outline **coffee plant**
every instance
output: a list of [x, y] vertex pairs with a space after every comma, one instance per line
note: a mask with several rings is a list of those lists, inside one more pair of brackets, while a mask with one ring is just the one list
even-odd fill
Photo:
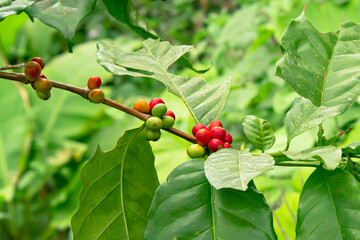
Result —
[[[72, 238], [76, 240], [106, 239], [152, 239], [156, 240], [183, 239], [277, 239], [273, 224], [273, 212], [263, 194], [258, 191], [253, 179], [277, 167], [311, 167], [315, 169], [305, 182], [301, 193], [296, 216], [296, 239], [360, 239], [360, 141], [339, 147], [338, 140], [345, 133], [341, 130], [333, 137], [325, 137], [324, 121], [346, 113], [357, 100], [360, 94], [360, 25], [353, 22], [345, 22], [338, 31], [323, 33], [317, 30], [305, 16], [305, 8], [298, 18], [291, 20], [282, 36], [280, 45], [282, 54], [276, 65], [276, 75], [282, 79], [298, 94], [286, 115], [284, 122], [287, 140], [281, 151], [270, 151], [276, 140], [273, 128], [268, 120], [250, 114], [237, 120], [249, 142], [240, 146], [232, 145], [233, 138], [225, 123], [219, 121], [228, 99], [231, 86], [231, 77], [210, 85], [202, 76], [188, 77], [174, 74], [171, 67], [175, 63], [192, 71], [191, 75], [204, 73], [210, 69], [196, 68], [185, 55], [194, 48], [189, 45], [173, 45], [158, 36], [144, 24], [130, 1], [103, 0], [104, 5], [113, 17], [144, 38], [141, 49], [132, 52], [124, 50], [122, 46], [104, 41], [97, 42], [97, 61], [104, 69], [113, 75], [146, 78], [160, 82], [186, 106], [196, 123], [191, 135], [173, 127], [176, 112], [160, 98], [154, 98], [149, 102], [140, 98], [131, 108], [111, 99], [103, 91], [101, 77], [95, 76], [83, 80], [83, 86], [75, 86], [46, 78], [41, 72], [47, 66], [41, 56], [35, 56], [28, 62], [0, 67], [0, 78], [31, 85], [40, 99], [46, 100], [59, 93], [53, 90], [59, 89], [73, 93], [94, 103], [103, 104], [144, 121], [138, 128], [127, 130], [111, 151], [103, 151], [100, 147], [81, 169], [82, 189], [79, 199], [79, 206], [71, 221]], [[71, 53], [76, 28], [81, 19], [93, 12], [96, 0], [76, 1], [17, 0], [0, 2], [0, 20], [23, 11], [27, 14], [60, 31], [63, 35]], [[188, 154], [191, 159], [177, 166], [169, 175], [166, 182], [160, 184], [154, 163], [155, 159], [150, 141], [158, 141], [165, 130], [189, 142]], [[308, 149], [297, 151], [290, 147], [294, 138], [316, 126], [318, 130], [316, 146]]]

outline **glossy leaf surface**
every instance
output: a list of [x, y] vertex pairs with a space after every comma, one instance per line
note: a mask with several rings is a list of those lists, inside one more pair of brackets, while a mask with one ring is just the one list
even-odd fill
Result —
[[168, 72], [168, 67], [187, 52], [191, 50], [191, 46], [184, 45], [180, 46], [173, 46], [168, 42], [161, 42], [158, 40], [149, 39], [143, 42], [143, 49], [133, 53], [124, 51], [117, 47], [103, 43], [98, 43], [98, 50], [97, 54], [99, 63], [107, 70], [117, 75], [128, 75], [136, 77], [148, 77], [160, 81], [167, 87], [168, 91], [174, 94], [182, 99], [190, 111], [196, 122], [207, 125], [214, 119], [219, 118], [226, 103], [230, 88], [230, 79], [215, 85], [209, 85], [202, 77], [195, 77], [191, 78], [174, 75]]
[[0, 1], [0, 21], [1, 21], [6, 17], [12, 15], [21, 13], [24, 9], [34, 3], [34, 1], [32, 0], [16, 0], [14, 1], [10, 0], [6, 0], [4, 1]]
[[195, 159], [186, 162], [177, 167], [169, 176], [167, 182], [161, 185], [157, 190], [149, 212], [147, 225], [145, 235], [145, 239], [163, 240], [174, 239], [203, 239], [209, 240], [224, 239], [231, 240], [240, 239], [244, 236], [250, 239], [276, 239], [272, 224], [272, 214], [270, 209], [261, 193], [257, 191], [253, 183], [251, 183], [247, 191], [240, 191], [232, 189], [227, 189], [215, 190], [208, 182], [205, 176], [203, 168], [204, 163], [202, 159]]
[[319, 167], [309, 178], [306, 182], [301, 195], [297, 215], [297, 224], [296, 229], [297, 239], [357, 239], [360, 235], [360, 183], [349, 173], [340, 169], [333, 171], [327, 171]]
[[148, 142], [138, 135], [140, 129], [135, 129], [126, 132], [119, 140], [117, 145], [113, 150], [104, 153], [99, 148], [95, 154], [84, 167], [81, 174], [83, 182], [83, 189], [80, 196], [80, 206], [77, 212], [72, 219], [72, 228], [75, 240], [86, 239], [142, 239], [146, 224], [146, 216], [156, 189], [159, 184], [154, 165], [154, 157]]

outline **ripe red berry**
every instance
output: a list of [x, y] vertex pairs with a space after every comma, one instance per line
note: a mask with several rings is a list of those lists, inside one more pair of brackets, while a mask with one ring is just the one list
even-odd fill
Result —
[[234, 141], [233, 140], [232, 136], [228, 133], [226, 133], [226, 136], [224, 142], [226, 142], [230, 144]]
[[97, 89], [100, 88], [101, 84], [102, 84], [101, 79], [101, 78], [97, 76], [93, 76], [89, 78], [88, 81], [87, 86], [89, 90]]
[[211, 152], [215, 152], [219, 150], [220, 149], [224, 148], [224, 144], [221, 140], [217, 139], [211, 139], [208, 145], [209, 148]]
[[196, 133], [201, 129], [207, 129], [207, 127], [203, 124], [197, 124], [192, 128], [192, 132], [193, 136], [196, 136]]
[[231, 148], [231, 144], [227, 142], [224, 142], [224, 148]]
[[223, 127], [222, 122], [218, 120], [214, 120], [210, 123], [209, 127], [209, 131], [211, 131], [212, 128], [217, 127]]
[[199, 144], [203, 146], [209, 145], [208, 144], [211, 138], [211, 136], [210, 132], [206, 129], [200, 129], [196, 134], [196, 139]]
[[150, 112], [150, 108], [148, 102], [145, 100], [141, 100], [141, 99], [137, 101], [136, 101], [133, 106], [133, 109], [137, 111], [149, 114]]
[[164, 116], [171, 116], [175, 121], [175, 116], [174, 112], [170, 111], [172, 110], [167, 110], [167, 111]]
[[160, 98], [153, 98], [150, 102], [149, 104], [150, 108], [150, 112], [152, 110], [154, 106], [160, 103], [161, 103], [165, 104], [163, 100]]
[[24, 69], [25, 76], [29, 81], [33, 81], [37, 80], [41, 73], [41, 65], [39, 63], [32, 61], [25, 65], [25, 71]]
[[226, 132], [224, 128], [220, 127], [214, 127], [210, 130], [211, 138], [214, 139], [218, 139], [222, 141], [224, 141], [226, 136]]
[[45, 63], [43, 59], [39, 57], [35, 57], [33, 58], [29, 61], [33, 61], [39, 63], [41, 67], [41, 69], [43, 69], [45, 65]]
[[103, 91], [99, 89], [94, 89], [90, 91], [88, 95], [89, 100], [94, 103], [101, 103], [103, 102], [105, 97]]

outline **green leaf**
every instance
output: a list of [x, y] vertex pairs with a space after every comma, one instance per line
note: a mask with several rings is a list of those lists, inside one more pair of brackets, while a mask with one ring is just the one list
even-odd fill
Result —
[[235, 149], [222, 149], [210, 155], [205, 162], [205, 173], [208, 180], [216, 189], [227, 188], [231, 188], [240, 190], [244, 191], [248, 188], [248, 184], [251, 180], [265, 171], [272, 169], [274, 165], [274, 161], [273, 157], [265, 153], [260, 155], [254, 156], [247, 150], [240, 151]]
[[342, 148], [342, 150], [344, 153], [355, 154], [360, 154], [360, 141], [356, 142], [354, 142], [347, 145]]
[[263, 152], [268, 149], [271, 148], [275, 141], [275, 136], [274, 136], [272, 128], [270, 124], [267, 120], [262, 119], [252, 115], [247, 115], [244, 119], [242, 124], [243, 126], [243, 130], [246, 136], [255, 146], [257, 148]]
[[327, 33], [321, 33], [315, 29], [302, 12], [300, 17], [291, 21], [283, 35], [281, 43], [281, 47], [284, 55], [277, 63], [277, 76], [282, 78], [297, 92], [302, 96], [310, 100], [316, 106], [325, 106], [330, 107], [344, 104], [348, 107], [355, 102], [360, 93], [360, 69], [359, 65], [360, 59], [360, 26], [352, 22], [348, 22], [342, 25], [340, 30], [336, 33], [331, 32]]
[[250, 239], [277, 239], [272, 224], [272, 213], [262, 194], [258, 192], [253, 183], [249, 184], [247, 191], [240, 191], [232, 189], [227, 189], [215, 190], [208, 182], [204, 173], [204, 163], [202, 159], [195, 159], [186, 162], [177, 167], [169, 176], [167, 182], [161, 185], [157, 190], [149, 211], [147, 224], [145, 234], [145, 239], [156, 240], [183, 239], [204, 239], [208, 240], [225, 239], [239, 239], [239, 236], [245, 236]]
[[324, 146], [320, 147], [315, 147], [298, 153], [296, 152], [282, 151], [287, 157], [293, 160], [309, 160], [307, 161], [317, 160], [323, 163], [323, 168], [329, 170], [333, 170], [337, 168], [340, 163], [342, 155], [342, 153], [341, 149], [334, 146]]
[[203, 78], [197, 77], [190, 78], [175, 75], [168, 72], [168, 67], [171, 65], [184, 54], [192, 49], [192, 46], [183, 45], [181, 46], [173, 46], [168, 42], [162, 42], [158, 40], [149, 39], [143, 42], [143, 49], [133, 53], [124, 51], [114, 46], [103, 43], [98, 43], [98, 53], [97, 51], [98, 62], [107, 70], [117, 75], [128, 75], [136, 77], [148, 77], [160, 81], [167, 87], [168, 91], [181, 98], [184, 102], [197, 123], [209, 124], [214, 119], [219, 118], [226, 103], [230, 88], [230, 79], [215, 85], [209, 85]]
[[83, 182], [83, 188], [80, 198], [80, 206], [77, 212], [72, 219], [72, 228], [75, 240], [86, 239], [142, 239], [146, 224], [146, 216], [157, 187], [159, 184], [154, 165], [154, 158], [149, 143], [137, 134], [141, 131], [141, 128], [128, 131], [120, 138], [117, 145], [113, 150], [103, 153], [99, 147], [95, 154], [84, 167], [81, 174]]
[[286, 116], [285, 121], [285, 128], [287, 137], [289, 141], [296, 136], [307, 130], [320, 124], [326, 119], [330, 117], [338, 115], [345, 111], [347, 107], [346, 105], [339, 105], [331, 107], [327, 107], [323, 106], [319, 107], [314, 106], [308, 99], [302, 98], [296, 98], [293, 102], [292, 106]]
[[349, 173], [340, 169], [333, 171], [328, 171], [318, 168], [309, 178], [306, 182], [300, 197], [299, 205], [297, 215], [297, 224], [296, 229], [297, 239], [357, 239], [360, 235], [360, 183]]
[[70, 52], [72, 52], [73, 39], [75, 34], [76, 27], [81, 20], [92, 12], [96, 4], [96, 0], [83, 0], [79, 1], [69, 0], [37, 0], [34, 4], [26, 9], [26, 13], [33, 17], [37, 18], [44, 23], [50, 26], [59, 30], [64, 36], [67, 42], [68, 46]]
[[1, 21], [5, 18], [10, 15], [13, 15], [21, 13], [24, 9], [34, 3], [34, 1], [32, 0], [13, 0], [15, 1], [10, 0], [6, 0], [4, 1], [0, 1], [0, 21]]

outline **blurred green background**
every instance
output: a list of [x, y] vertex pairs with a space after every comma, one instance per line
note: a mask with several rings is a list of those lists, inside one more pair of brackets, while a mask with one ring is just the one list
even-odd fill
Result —
[[[82, 187], [80, 176], [81, 169], [94, 152], [98, 143], [103, 151], [111, 150], [125, 130], [140, 126], [141, 121], [109, 107], [93, 104], [73, 94], [56, 89], [52, 89], [52, 97], [47, 101], [39, 100], [31, 87], [4, 80], [0, 80], [0, 239], [71, 239], [70, 221], [78, 206], [78, 198]], [[197, 69], [212, 68], [202, 76], [212, 84], [231, 76], [232, 84], [229, 98], [221, 119], [225, 127], [234, 137], [234, 146], [238, 148], [244, 143], [247, 148], [254, 149], [244, 135], [241, 124], [242, 118], [249, 113], [268, 120], [272, 125], [276, 134], [276, 142], [271, 151], [285, 148], [284, 119], [293, 99], [297, 96], [281, 79], [275, 76], [276, 62], [281, 56], [280, 44], [281, 36], [290, 20], [300, 15], [304, 4], [308, 4], [305, 14], [320, 31], [338, 31], [341, 23], [350, 20], [360, 23], [360, 0], [307, 1], [281, 0], [181, 0], [163, 1], [135, 0], [134, 4], [139, 13], [157, 34], [174, 45], [196, 45], [189, 57]], [[141, 48], [141, 38], [109, 15], [102, 2], [98, 1], [94, 12], [83, 20], [77, 29], [73, 54], [68, 53], [66, 42], [60, 33], [37, 20], [31, 21], [25, 13], [8, 17], [0, 23], [0, 66], [25, 62], [36, 56], [42, 57], [47, 63], [43, 72], [49, 79], [85, 88], [89, 76], [98, 75], [103, 79], [105, 95], [129, 107], [138, 99], [163, 98], [169, 108], [175, 112], [177, 119], [174, 127], [189, 133], [195, 123], [181, 100], [167, 92], [162, 84], [154, 80], [111, 75], [98, 65], [95, 54], [97, 40], [111, 42], [130, 52]], [[274, 223], [279, 239], [295, 239], [296, 208], [303, 184], [313, 169], [309, 168], [296, 168], [276, 167], [255, 179], [259, 190], [264, 193], [274, 213]], [[191, 144], [164, 131], [161, 140], [152, 144], [160, 181], [164, 182], [171, 170], [182, 162], [188, 160], [185, 149]], [[327, 120], [324, 124], [326, 136], [332, 136], [340, 130], [353, 129], [341, 137], [337, 145], [342, 145], [359, 140], [360, 122], [355, 113], [359, 112], [360, 106], [357, 102], [343, 115]], [[315, 145], [317, 128], [302, 134], [293, 140], [289, 150], [297, 151], [303, 150]], [[169, 71], [184, 76], [200, 76], [193, 71], [175, 64]]]

